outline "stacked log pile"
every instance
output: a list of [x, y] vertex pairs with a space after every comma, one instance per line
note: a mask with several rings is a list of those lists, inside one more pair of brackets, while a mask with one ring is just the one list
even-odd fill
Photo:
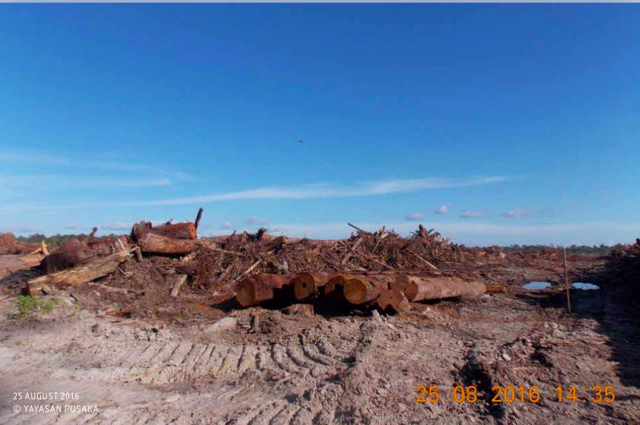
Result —
[[450, 298], [475, 298], [486, 292], [485, 284], [477, 282], [469, 282], [455, 277], [435, 277], [413, 276], [402, 273], [352, 275], [334, 274], [312, 274], [305, 272], [294, 275], [279, 275], [263, 273], [247, 277], [239, 281], [236, 288], [236, 298], [241, 306], [246, 307], [276, 300], [282, 303], [294, 304], [325, 299], [329, 299], [334, 302], [340, 299], [355, 307], [368, 308], [377, 308], [389, 312], [406, 312], [411, 310], [410, 302], [414, 302]]

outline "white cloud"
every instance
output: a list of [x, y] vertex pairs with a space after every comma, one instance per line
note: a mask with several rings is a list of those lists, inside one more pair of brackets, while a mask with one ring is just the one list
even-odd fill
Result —
[[257, 216], [253, 216], [246, 220], [247, 224], [254, 225], [265, 225], [269, 224], [270, 221], [268, 219], [264, 219], [256, 217]]
[[415, 213], [411, 213], [405, 216], [405, 220], [408, 221], [419, 221], [423, 219], [424, 219], [424, 214], [416, 212]]
[[349, 185], [307, 185], [288, 187], [265, 187], [233, 192], [150, 201], [130, 202], [95, 202], [91, 203], [43, 206], [39, 205], [7, 205], [0, 208], [0, 210], [57, 210], [83, 208], [138, 207], [177, 205], [200, 204], [237, 200], [280, 199], [303, 199], [377, 196], [395, 193], [405, 193], [425, 190], [464, 187], [491, 184], [507, 181], [511, 177], [501, 176], [479, 178], [461, 179], [430, 178], [420, 179], [394, 179]]
[[525, 217], [529, 217], [533, 215], [533, 211], [524, 209], [517, 209], [509, 211], [503, 215], [504, 217], [513, 218]]
[[68, 224], [70, 225], [66, 225], [65, 228], [67, 230], [75, 230], [79, 227], [77, 225], [73, 224]]
[[226, 221], [223, 221], [220, 227], [220, 229], [229, 229], [233, 228], [233, 223], [225, 220]]
[[462, 218], [466, 218], [464, 219], [470, 218], [474, 218], [486, 216], [488, 214], [484, 211], [478, 211], [466, 210], [459, 216]]
[[444, 215], [449, 213], [450, 211], [450, 204], [448, 203], [443, 205], [435, 211], [436, 214], [440, 214]]

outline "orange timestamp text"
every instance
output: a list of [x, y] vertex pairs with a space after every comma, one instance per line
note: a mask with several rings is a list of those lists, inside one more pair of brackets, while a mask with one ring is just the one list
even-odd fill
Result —
[[[445, 390], [436, 385], [421, 385], [416, 388], [417, 394], [416, 403], [438, 403], [445, 398], [450, 398], [457, 403], [475, 403], [480, 399], [495, 404], [521, 402], [539, 403], [541, 400], [540, 387], [534, 385], [529, 387], [508, 385], [504, 386], [493, 386], [489, 395], [485, 393], [480, 395], [476, 386], [472, 385], [468, 386], [457, 385], [451, 390]], [[555, 402], [572, 402], [585, 401], [599, 404], [604, 403], [612, 403], [615, 399], [614, 387], [610, 385], [603, 386], [599, 385], [594, 385], [589, 388], [572, 386], [566, 387], [559, 386], [554, 388], [553, 397]]]

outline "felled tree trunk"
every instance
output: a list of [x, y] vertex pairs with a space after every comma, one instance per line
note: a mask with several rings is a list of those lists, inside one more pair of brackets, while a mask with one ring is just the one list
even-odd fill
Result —
[[484, 284], [476, 282], [467, 282], [459, 278], [449, 277], [425, 278], [410, 276], [398, 276], [395, 283], [402, 287], [402, 291], [409, 301], [418, 301], [438, 299], [463, 297], [462, 298], [479, 296], [486, 292], [486, 288]]
[[195, 224], [190, 222], [183, 222], [185, 223], [168, 224], [157, 226], [152, 226], [149, 230], [153, 233], [171, 238], [180, 239], [197, 240], [197, 232]]
[[118, 252], [109, 256], [98, 258], [70, 269], [57, 272], [37, 278], [28, 282], [27, 291], [31, 294], [44, 286], [75, 286], [83, 284], [105, 276], [114, 272], [119, 264], [131, 258], [132, 254], [128, 250]]
[[277, 275], [264, 273], [247, 277], [243, 279], [237, 284], [236, 291], [236, 298], [240, 304], [244, 307], [255, 305], [265, 301], [273, 299], [276, 291], [291, 283], [292, 275]]
[[183, 255], [194, 251], [197, 247], [195, 241], [184, 239], [173, 239], [153, 233], [147, 233], [136, 241], [143, 252], [151, 254], [176, 255]]
[[358, 305], [369, 303], [374, 301], [379, 297], [381, 290], [388, 289], [390, 276], [381, 276], [371, 276], [357, 277], [349, 279], [346, 282], [343, 289], [346, 300], [351, 304]]

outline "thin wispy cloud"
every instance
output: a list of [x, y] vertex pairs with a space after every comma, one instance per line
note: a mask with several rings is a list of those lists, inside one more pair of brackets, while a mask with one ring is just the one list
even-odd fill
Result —
[[134, 223], [122, 222], [112, 222], [105, 224], [101, 229], [113, 231], [132, 230], [131, 229]]
[[220, 229], [229, 229], [233, 228], [233, 223], [225, 220], [226, 221], [223, 221], [220, 227]]
[[516, 210], [511, 210], [503, 214], [504, 217], [511, 218], [517, 218], [524, 217], [522, 218], [530, 217], [534, 214], [532, 210], [522, 209], [514, 209]]
[[76, 176], [66, 176], [54, 174], [48, 174], [44, 175], [0, 175], [0, 184], [13, 189], [18, 189], [27, 190], [31, 188], [39, 190], [41, 189], [42, 182], [46, 182], [49, 189], [110, 188], [159, 187], [172, 185], [172, 180], [168, 178], [146, 179], [129, 178], [127, 179], [108, 179], [96, 178], [78, 175]]
[[406, 221], [419, 221], [423, 219], [424, 219], [424, 214], [417, 212], [413, 213], [411, 213], [406, 215], [405, 218]]
[[487, 215], [488, 214], [484, 211], [480, 211], [466, 210], [459, 216], [462, 218], [468, 219], [473, 218], [483, 217]]
[[436, 214], [446, 215], [447, 214], [450, 212], [450, 204], [448, 203], [441, 206], [441, 207], [436, 210], [435, 211]]
[[429, 178], [419, 179], [394, 179], [369, 182], [351, 185], [307, 185], [287, 187], [265, 187], [232, 192], [186, 197], [173, 198], [150, 201], [128, 202], [98, 202], [61, 205], [8, 205], [0, 208], [0, 210], [57, 210], [83, 208], [138, 207], [201, 204], [239, 200], [264, 200], [331, 198], [379, 196], [400, 193], [416, 192], [426, 190], [447, 189], [494, 184], [511, 180], [509, 176], [493, 176], [464, 179]]

